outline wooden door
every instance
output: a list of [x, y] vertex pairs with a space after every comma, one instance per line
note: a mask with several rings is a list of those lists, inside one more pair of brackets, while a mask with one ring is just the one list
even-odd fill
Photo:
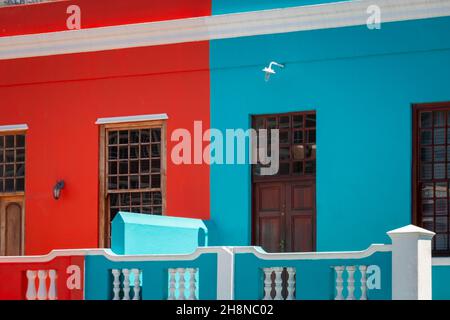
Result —
[[262, 247], [269, 252], [309, 252], [315, 250], [315, 181], [309, 181], [285, 182], [254, 183], [254, 244]]
[[[276, 128], [279, 132], [279, 171], [274, 175], [262, 175], [262, 165], [258, 163], [254, 164], [252, 169], [253, 195], [253, 244], [261, 246], [268, 252], [307, 252], [315, 250], [315, 234], [316, 196], [315, 192], [316, 182], [316, 119], [315, 111], [282, 114], [253, 116], [253, 128], [257, 131], [261, 129], [272, 130]], [[258, 147], [262, 146], [258, 140]]]
[[0, 255], [15, 256], [23, 254], [23, 197], [19, 196], [14, 197], [0, 197]]

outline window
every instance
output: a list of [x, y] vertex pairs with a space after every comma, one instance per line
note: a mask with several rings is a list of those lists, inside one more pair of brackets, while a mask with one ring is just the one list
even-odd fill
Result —
[[414, 145], [414, 155], [413, 176], [414, 182], [413, 209], [415, 223], [426, 229], [436, 232], [436, 235], [433, 240], [433, 251], [435, 255], [445, 255], [450, 254], [450, 241], [449, 237], [450, 229], [449, 219], [450, 213], [449, 209], [450, 193], [449, 194], [450, 180], [450, 104], [436, 104], [428, 105], [416, 105], [414, 112], [414, 134], [415, 138]]
[[110, 124], [102, 127], [103, 132], [102, 136], [104, 153], [101, 157], [103, 164], [101, 168], [102, 185], [105, 203], [100, 205], [100, 214], [104, 221], [106, 230], [104, 230], [106, 244], [109, 245], [110, 239], [110, 223], [119, 211], [146, 214], [162, 215], [164, 211], [165, 199], [165, 183], [164, 179], [165, 163], [164, 123], [160, 121], [153, 122], [115, 125]]
[[[314, 176], [316, 172], [316, 114], [313, 112], [303, 112], [301, 113], [295, 113], [275, 115], [257, 116], [253, 117], [253, 128], [257, 130], [264, 129], [268, 130], [268, 149], [270, 152], [270, 129], [279, 129], [279, 170], [277, 176]], [[253, 176], [260, 176], [260, 163], [253, 166]]]
[[0, 134], [0, 193], [17, 193], [24, 192], [25, 184], [25, 134]]

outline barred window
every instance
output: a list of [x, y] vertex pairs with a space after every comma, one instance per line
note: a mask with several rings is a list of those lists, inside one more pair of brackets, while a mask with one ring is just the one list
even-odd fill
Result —
[[14, 134], [0, 135], [0, 136], [0, 193], [6, 193], [23, 192], [25, 188], [25, 134]]

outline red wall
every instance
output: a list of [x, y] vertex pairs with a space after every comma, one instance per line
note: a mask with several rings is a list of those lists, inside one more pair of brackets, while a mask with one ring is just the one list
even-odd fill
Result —
[[[26, 274], [28, 270], [36, 271], [41, 270], [49, 271], [54, 269], [57, 273], [56, 286], [57, 300], [82, 300], [84, 295], [84, 290], [83, 286], [84, 282], [84, 256], [58, 256], [47, 262], [20, 262], [0, 263], [0, 279], [3, 279], [0, 288], [0, 300], [26, 300], [26, 296], [28, 281]], [[73, 273], [67, 274], [67, 268], [74, 265], [80, 268], [80, 280], [81, 288], [68, 289], [67, 285], [67, 280]], [[35, 282], [35, 287], [36, 293], [38, 292], [39, 280], [36, 275]], [[48, 276], [46, 281], [47, 295], [50, 287], [50, 278]]]
[[134, 0], [130, 1], [118, 0], [64, 0], [62, 1], [36, 4], [0, 7], [0, 36], [36, 33], [67, 30], [66, 21], [70, 14], [67, 14], [67, 7], [71, 5], [79, 5], [81, 12], [81, 29], [88, 28], [125, 24], [157, 21], [177, 19], [202, 16], [207, 16], [211, 14], [211, 0]]
[[[167, 208], [168, 215], [203, 218], [209, 218], [209, 167], [205, 165], [174, 165], [170, 160], [170, 153], [174, 144], [169, 141], [171, 133], [175, 128], [186, 128], [192, 130], [194, 120], [202, 120], [204, 129], [209, 128], [209, 46], [207, 42], [192, 43], [75, 54], [0, 61], [0, 125], [27, 123], [29, 127], [27, 135], [26, 164], [25, 254], [44, 254], [55, 248], [77, 248], [98, 246], [98, 175], [99, 129], [94, 123], [98, 117], [106, 117], [163, 113], [168, 113]], [[66, 186], [59, 201], [52, 199], [52, 188], [58, 179], [65, 179]]]

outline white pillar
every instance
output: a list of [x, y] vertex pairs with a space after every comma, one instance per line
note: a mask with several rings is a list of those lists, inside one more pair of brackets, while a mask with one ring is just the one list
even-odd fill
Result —
[[264, 281], [264, 296], [263, 300], [272, 300], [271, 294], [272, 288], [272, 279], [271, 279], [273, 271], [273, 268], [263, 268], [264, 276], [265, 274]]
[[413, 225], [409, 225], [404, 227], [390, 231], [386, 234], [392, 239], [392, 300], [431, 300], [432, 296], [432, 279], [431, 275], [432, 269], [432, 254], [431, 241], [435, 233], [418, 227]]
[[234, 300], [234, 255], [232, 247], [221, 247], [218, 252], [217, 275], [217, 300]]

